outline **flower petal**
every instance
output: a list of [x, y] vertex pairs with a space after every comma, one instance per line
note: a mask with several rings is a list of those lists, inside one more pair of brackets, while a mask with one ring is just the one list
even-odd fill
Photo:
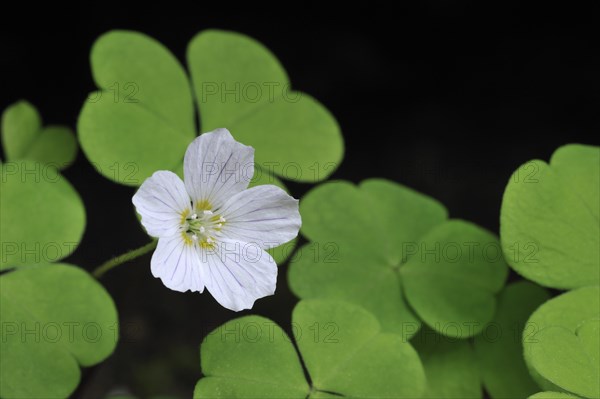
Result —
[[142, 223], [149, 235], [156, 237], [164, 237], [173, 235], [179, 231], [183, 213], [191, 211], [190, 199], [180, 178], [172, 172], [168, 171], [158, 171], [145, 180], [132, 199], [137, 211], [142, 217]]
[[208, 275], [205, 283], [208, 290], [217, 301], [224, 307], [234, 311], [239, 311], [245, 309], [251, 309], [256, 299], [275, 294], [277, 275], [277, 265], [271, 256], [256, 245], [230, 241], [221, 241], [213, 251], [203, 253], [201, 257], [206, 256]]
[[193, 292], [203, 292], [205, 279], [206, 266], [201, 263], [199, 251], [197, 244], [187, 244], [183, 238], [182, 233], [177, 233], [170, 237], [164, 237], [159, 239], [157, 247], [151, 259], [151, 270], [154, 277], [160, 278], [166, 287], [173, 290], [181, 292], [185, 292], [189, 290]]
[[230, 198], [222, 207], [221, 214], [226, 220], [221, 233], [231, 240], [257, 244], [264, 249], [273, 248], [289, 241], [297, 236], [301, 225], [301, 219], [298, 207], [298, 201], [289, 195], [281, 188], [271, 185], [261, 185], [241, 192]]
[[184, 158], [184, 178], [186, 188], [190, 196], [196, 203], [208, 201], [212, 209], [217, 209], [230, 197], [246, 188], [254, 175], [254, 149], [235, 141], [227, 129], [217, 129], [211, 132], [202, 134], [189, 145]]

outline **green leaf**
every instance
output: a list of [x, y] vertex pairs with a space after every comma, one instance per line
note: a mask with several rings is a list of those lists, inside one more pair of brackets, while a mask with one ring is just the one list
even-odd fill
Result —
[[[98, 87], [117, 96], [116, 100], [123, 99], [122, 104], [138, 104], [158, 117], [167, 121], [182, 134], [189, 136], [195, 136], [194, 119], [194, 112], [192, 102], [192, 96], [187, 77], [180, 64], [167, 48], [153, 38], [138, 32], [121, 30], [113, 30], [99, 37], [94, 44], [91, 53], [91, 62], [93, 77]], [[115, 83], [122, 85], [132, 83], [132, 88], [121, 87], [117, 90]]]
[[[363, 306], [377, 316], [385, 330], [399, 333], [408, 339], [418, 331], [421, 319], [443, 334], [464, 338], [476, 334], [493, 316], [495, 299], [493, 295], [501, 289], [506, 278], [507, 268], [503, 260], [497, 239], [482, 229], [463, 221], [446, 221], [447, 215], [445, 208], [436, 201], [401, 185], [378, 179], [363, 181], [358, 187], [346, 182], [333, 182], [324, 184], [310, 191], [301, 201], [300, 208], [303, 219], [302, 233], [313, 242], [304, 248], [293, 258], [289, 274], [289, 282], [294, 293], [302, 298], [332, 298], [345, 300]], [[408, 306], [407, 299], [418, 316]], [[471, 293], [468, 297], [464, 295], [465, 290]]]
[[409, 303], [421, 318], [433, 329], [445, 335], [460, 338], [465, 338], [479, 333], [492, 318], [495, 310], [495, 294], [501, 290], [507, 277], [508, 269], [503, 259], [499, 243], [495, 236], [474, 224], [458, 220], [451, 220], [431, 230], [421, 241], [418, 252], [413, 255], [400, 270], [404, 287]]
[[290, 194], [287, 188], [280, 179], [273, 175], [267, 172], [262, 170], [258, 165], [255, 165], [255, 170], [252, 178], [249, 184], [249, 188], [260, 185], [274, 185], [281, 188]]
[[550, 300], [538, 308], [529, 319], [523, 335], [525, 360], [536, 376], [541, 379], [542, 384], [546, 389], [554, 387], [588, 398], [595, 398], [600, 396], [600, 318], [600, 286], [581, 288], [568, 292]]
[[61, 170], [73, 163], [76, 157], [77, 149], [77, 144], [75, 136], [70, 128], [63, 126], [47, 126], [41, 130], [40, 135], [32, 145], [27, 154], [24, 158], [35, 160], [42, 163], [53, 166]]
[[282, 398], [305, 397], [309, 390], [298, 356], [290, 339], [282, 329], [270, 320], [257, 316], [246, 316], [229, 322], [209, 334], [201, 346], [201, 365], [204, 378], [199, 381], [195, 389], [194, 398], [230, 398], [241, 397]]
[[31, 145], [36, 139], [41, 129], [42, 120], [39, 114], [35, 107], [25, 100], [21, 100], [5, 109], [2, 115], [2, 143], [7, 160], [12, 160], [21, 159], [25, 157]]
[[442, 204], [433, 198], [424, 195], [404, 186], [382, 179], [368, 179], [360, 183], [360, 190], [367, 195], [369, 202], [369, 209], [377, 209], [379, 220], [389, 243], [386, 250], [389, 254], [388, 261], [393, 265], [399, 265], [407, 260], [412, 250], [411, 244], [416, 243], [432, 229], [444, 222], [448, 216], [448, 212]]
[[600, 280], [600, 221], [598, 204], [600, 200], [600, 147], [571, 144], [560, 148], [554, 153], [549, 164], [539, 160], [530, 161], [516, 170], [508, 184], [504, 195], [501, 212], [501, 236], [503, 249], [510, 264], [521, 275], [542, 285], [555, 288], [569, 289], [598, 284]]
[[485, 327], [482, 334], [475, 337], [475, 348], [480, 362], [484, 386], [492, 398], [514, 398], [527, 397], [540, 389], [530, 376], [523, 358], [522, 336], [525, 325], [532, 312], [550, 298], [548, 292], [542, 288], [529, 282], [521, 281], [509, 285], [499, 294], [498, 306], [494, 320]]
[[113, 301], [101, 285], [80, 268], [63, 264], [57, 264], [50, 266], [36, 266], [18, 269], [0, 276], [0, 320], [3, 330], [3, 338], [0, 347], [0, 397], [67, 397], [77, 386], [80, 376], [79, 367], [97, 364], [106, 358], [115, 349], [117, 334], [117, 314]]
[[303, 247], [294, 257], [289, 273], [289, 282], [294, 293], [302, 298], [313, 298], [317, 297], [341, 299], [363, 306], [377, 316], [384, 330], [399, 333], [408, 338], [418, 331], [421, 323], [406, 303], [396, 270], [402, 259], [403, 241], [417, 241], [424, 230], [445, 220], [447, 211], [436, 201], [402, 186], [378, 178], [361, 182], [360, 188], [343, 181], [324, 184], [314, 189], [302, 198], [300, 208], [303, 219], [302, 233], [313, 242]]
[[312, 381], [312, 388], [306, 382], [300, 362], [289, 337], [279, 327], [269, 320], [256, 316], [248, 316], [231, 321], [209, 334], [201, 348], [202, 370], [205, 377], [199, 381], [194, 394], [194, 398], [307, 398], [327, 398], [341, 395], [353, 397], [420, 397], [425, 383], [424, 373], [417, 354], [410, 345], [402, 340], [400, 336], [381, 332], [378, 321], [362, 308], [343, 302], [311, 300], [299, 302], [292, 315], [292, 326], [295, 340]]
[[51, 166], [32, 161], [19, 161], [0, 165], [0, 190], [2, 198], [0, 202], [0, 232], [2, 251], [0, 262], [0, 269], [16, 266], [50, 263], [64, 258], [73, 252], [81, 240], [85, 226], [85, 210], [79, 195], [60, 173]]
[[274, 248], [268, 249], [267, 252], [272, 256], [275, 261], [277, 265], [281, 266], [293, 253], [298, 241], [297, 237], [292, 240], [286, 243]]
[[228, 128], [237, 140], [256, 148], [256, 161], [266, 170], [290, 180], [313, 182], [325, 179], [338, 167], [343, 155], [343, 142], [339, 126], [333, 116], [316, 100], [304, 93], [291, 91], [287, 74], [275, 56], [259, 42], [239, 33], [215, 30], [207, 30], [196, 35], [189, 44], [187, 57], [200, 114], [201, 131], [208, 131], [222, 127]]
[[187, 145], [195, 138], [194, 115], [191, 90], [188, 79], [182, 67], [172, 54], [159, 42], [143, 34], [129, 31], [111, 31], [100, 37], [92, 47], [91, 64], [94, 80], [101, 91], [91, 94], [81, 111], [78, 123], [79, 140], [86, 155], [100, 173], [110, 179], [123, 184], [138, 186], [156, 170], [169, 170], [177, 168], [182, 161]]
[[394, 332], [408, 339], [420, 329], [421, 322], [409, 307], [404, 297], [398, 275], [393, 269], [382, 267], [382, 264], [370, 258], [370, 252], [351, 251], [349, 247], [342, 246], [337, 242], [312, 242], [301, 247], [292, 257], [288, 277], [289, 283], [293, 292], [301, 298], [325, 298], [342, 300], [362, 306], [376, 316], [385, 331]]
[[482, 397], [482, 390], [480, 384], [480, 377], [479, 366], [473, 349], [468, 341], [443, 336], [428, 328], [423, 328], [411, 341], [420, 355], [425, 370], [427, 382], [427, 389], [422, 398], [439, 399], [451, 398], [462, 399], [473, 398], [477, 399]]
[[63, 169], [70, 165], [75, 159], [77, 151], [77, 144], [72, 130], [65, 126], [50, 126], [42, 127], [41, 117], [35, 107], [26, 101], [22, 100], [7, 108], [2, 115], [2, 139], [7, 161], [13, 161], [27, 159], [50, 165], [58, 169]]
[[578, 397], [569, 394], [556, 392], [540, 392], [538, 393], [528, 397], [528, 399], [578, 399]]
[[297, 344], [315, 389], [322, 391], [333, 392], [352, 397], [400, 397], [411, 398], [420, 397], [425, 387], [425, 378], [423, 368], [415, 350], [397, 334], [384, 333], [375, 317], [363, 309], [345, 302], [338, 302], [323, 300], [300, 301], [292, 315], [293, 321], [297, 327], [294, 331]]

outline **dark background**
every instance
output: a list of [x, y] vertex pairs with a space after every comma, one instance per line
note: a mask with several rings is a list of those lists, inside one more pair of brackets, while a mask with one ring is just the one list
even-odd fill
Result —
[[[302, 4], [287, 4], [288, 12], [259, 11], [245, 12], [230, 4], [227, 11], [215, 12], [202, 5], [146, 4], [142, 7], [120, 5], [114, 9], [104, 5], [53, 12], [32, 4], [14, 13], [4, 12], [0, 48], [1, 109], [23, 97], [39, 108], [45, 123], [74, 124], [87, 93], [94, 90], [88, 59], [90, 46], [99, 35], [113, 28], [138, 30], [157, 38], [183, 62], [188, 41], [199, 31], [208, 28], [232, 29], [257, 38], [274, 52], [286, 67], [294, 87], [315, 96], [337, 116], [346, 140], [346, 157], [334, 178], [357, 182], [368, 177], [383, 177], [400, 182], [443, 201], [453, 217], [465, 218], [497, 232], [501, 199], [508, 177], [519, 165], [532, 158], [548, 159], [555, 147], [572, 142], [597, 144], [599, 102], [597, 80], [599, 69], [594, 10], [565, 4], [555, 9], [508, 5], [484, 5], [474, 2], [426, 1], [410, 5], [398, 4], [395, 11], [372, 4], [364, 8], [327, 11]], [[221, 308], [208, 294], [181, 294], [169, 290], [150, 275], [148, 255], [108, 273], [103, 280], [119, 309], [123, 332], [118, 348], [107, 362], [84, 371], [82, 383], [74, 397], [96, 397], [118, 387], [142, 396], [165, 393], [188, 397], [200, 375], [198, 346], [204, 334], [227, 320], [240, 315]], [[130, 203], [134, 188], [119, 186], [96, 174], [80, 151], [76, 164], [64, 172], [86, 203], [88, 226], [82, 243], [68, 261], [90, 270], [105, 260], [149, 241], [136, 222]], [[283, 265], [276, 295], [259, 301], [251, 312], [264, 315], [287, 327], [295, 300], [286, 285], [287, 265]], [[310, 185], [289, 184], [293, 194], [299, 198]]]

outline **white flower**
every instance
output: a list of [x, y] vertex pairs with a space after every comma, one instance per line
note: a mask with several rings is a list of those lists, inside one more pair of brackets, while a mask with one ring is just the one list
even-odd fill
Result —
[[254, 172], [254, 148], [237, 143], [227, 129], [218, 129], [197, 137], [187, 149], [184, 160], [184, 182], [175, 174], [169, 171], [158, 171], [146, 180], [133, 197], [133, 202], [149, 235], [160, 239], [151, 261], [151, 272], [170, 289], [182, 292], [191, 291], [203, 292], [205, 287], [222, 306], [235, 311], [251, 308], [256, 299], [274, 294], [278, 268], [273, 258], [264, 250], [286, 243], [297, 236], [301, 223], [297, 201], [280, 188], [272, 185], [262, 185], [247, 189]]

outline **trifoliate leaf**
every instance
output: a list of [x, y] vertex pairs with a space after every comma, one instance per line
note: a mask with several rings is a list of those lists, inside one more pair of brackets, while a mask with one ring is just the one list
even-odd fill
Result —
[[506, 188], [501, 209], [501, 237], [503, 249], [508, 262], [521, 275], [542, 285], [555, 288], [568, 289], [598, 284], [600, 280], [600, 208], [600, 147], [572, 144], [559, 148], [553, 155], [549, 164], [539, 160], [530, 161], [515, 171]]
[[41, 117], [35, 107], [26, 101], [22, 100], [12, 105], [5, 110], [2, 116], [2, 141], [7, 161], [31, 160], [52, 166], [60, 170], [70, 165], [75, 159], [77, 151], [77, 145], [75, 137], [71, 129], [65, 126], [51, 126], [42, 127]]
[[335, 396], [415, 398], [422, 394], [426, 382], [423, 369], [415, 350], [398, 335], [381, 332], [378, 321], [362, 308], [344, 302], [312, 300], [299, 302], [293, 313], [292, 322], [294, 338], [312, 381], [311, 387], [305, 379], [300, 361], [290, 338], [279, 327], [269, 320], [256, 316], [249, 316], [231, 321], [209, 334], [201, 348], [202, 370], [205, 377], [199, 381], [194, 394], [195, 398], [327, 398]]
[[[282, 176], [288, 180], [315, 181], [324, 179], [335, 170], [343, 155], [343, 142], [337, 122], [323, 106], [306, 94], [291, 91], [285, 72], [275, 57], [256, 41], [238, 33], [210, 30], [199, 33], [189, 44], [188, 57], [200, 118], [201, 132], [227, 127], [238, 141], [255, 147], [257, 162], [267, 174]], [[100, 91], [91, 94], [82, 109], [78, 124], [78, 134], [85, 154], [101, 174], [119, 183], [138, 186], [157, 169], [179, 170], [187, 146], [197, 134], [191, 85], [184, 70], [172, 54], [157, 41], [141, 33], [128, 31], [111, 31], [100, 37], [94, 45], [91, 56], [92, 73]]]
[[32, 161], [18, 161], [0, 165], [0, 194], [2, 198], [0, 202], [0, 224], [1, 250], [0, 269], [16, 266], [51, 263], [64, 258], [73, 252], [79, 243], [84, 232], [86, 216], [83, 204], [78, 194], [64, 177], [51, 166]]
[[372, 259], [369, 252], [355, 251], [337, 241], [322, 242], [316, 241], [303, 246], [292, 256], [288, 276], [291, 290], [301, 298], [326, 298], [342, 300], [362, 306], [376, 316], [385, 331], [398, 333], [407, 339], [414, 335], [421, 326], [420, 319], [415, 315], [406, 302], [397, 272], [391, 268], [386, 268], [385, 264]]
[[600, 286], [581, 288], [568, 292], [550, 300], [538, 308], [528, 320], [523, 336], [525, 359], [528, 365], [546, 389], [554, 387], [587, 398], [595, 398], [600, 396]]
[[482, 397], [482, 391], [480, 380], [479, 366], [473, 349], [468, 341], [447, 337], [437, 333], [429, 328], [425, 327], [411, 340], [419, 354], [425, 370], [427, 383], [427, 388], [422, 398], [435, 399], [445, 399], [449, 398], [460, 399], [478, 399]]
[[[447, 211], [437, 201], [397, 184], [377, 179], [363, 181], [359, 187], [346, 182], [326, 183], [310, 191], [301, 201], [300, 208], [303, 219], [302, 233], [312, 241], [294, 256], [289, 274], [290, 287], [301, 298], [321, 297], [341, 299], [363, 306], [377, 316], [385, 331], [397, 332], [407, 338], [417, 333], [421, 319], [442, 334], [464, 338], [474, 335], [492, 318], [495, 304], [494, 294], [503, 287], [507, 271], [497, 239], [485, 230], [466, 222], [454, 220], [447, 222]], [[407, 305], [407, 299], [416, 313]]]
[[523, 352], [522, 337], [525, 324], [532, 313], [536, 309], [549, 298], [549, 294], [542, 288], [527, 281], [520, 281], [509, 285], [499, 294], [498, 305], [493, 321], [486, 326], [481, 334], [475, 337], [475, 347], [480, 363], [484, 386], [492, 398], [508, 398], [527, 397], [540, 389], [530, 376], [523, 358]]
[[0, 276], [0, 319], [3, 329], [0, 347], [0, 397], [13, 398], [68, 397], [78, 384], [80, 376], [79, 366], [90, 366], [101, 362], [114, 350], [117, 340], [117, 315], [114, 303], [103, 287], [80, 268], [63, 264], [36, 266], [18, 269]]

